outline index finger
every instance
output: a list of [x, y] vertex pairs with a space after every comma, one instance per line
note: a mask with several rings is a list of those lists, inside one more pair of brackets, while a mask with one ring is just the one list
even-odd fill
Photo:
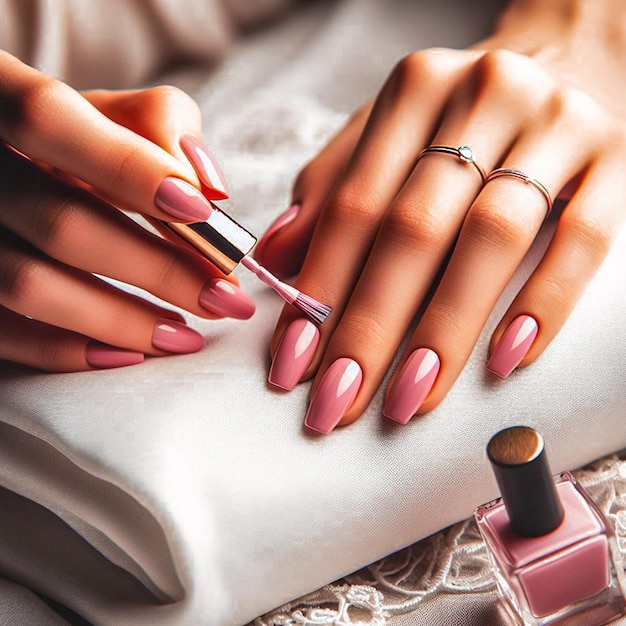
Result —
[[199, 191], [200, 184], [196, 174], [190, 164], [180, 161], [152, 142], [107, 118], [78, 93], [66, 84], [44, 75], [5, 52], [0, 52], [0, 139], [32, 159], [44, 162], [89, 184], [114, 204], [130, 211], [150, 214], [160, 219], [190, 222], [205, 221], [212, 212], [211, 206]]

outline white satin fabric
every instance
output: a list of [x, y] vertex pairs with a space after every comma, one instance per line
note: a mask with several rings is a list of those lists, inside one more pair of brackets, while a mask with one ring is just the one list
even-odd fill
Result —
[[[623, 233], [562, 331], [535, 364], [499, 382], [484, 371], [489, 335], [509, 302], [542, 255], [551, 235], [554, 219], [543, 231], [492, 315], [462, 375], [440, 407], [400, 428], [381, 418], [382, 389], [360, 421], [320, 438], [302, 430], [309, 384], [284, 394], [267, 387], [268, 345], [282, 302], [243, 270], [237, 271], [243, 286], [258, 302], [258, 313], [248, 322], [209, 322], [187, 316], [189, 324], [206, 335], [207, 347], [198, 354], [149, 360], [132, 368], [65, 375], [10, 371], [0, 373], [0, 572], [62, 603], [99, 625], [238, 625], [470, 515], [474, 507], [497, 494], [483, 450], [491, 434], [505, 425], [524, 423], [538, 428], [548, 441], [553, 471], [579, 466], [626, 445], [626, 283], [626, 237]], [[190, 72], [168, 77], [193, 93], [204, 111], [206, 142], [219, 159], [231, 184], [232, 202], [225, 205], [240, 222], [259, 234], [288, 204], [290, 183], [298, 169], [342, 123], [348, 111], [375, 92], [395, 60], [410, 50], [435, 45], [465, 46], [484, 34], [495, 11], [493, 4], [474, 4], [468, 18], [467, 4], [452, 0], [425, 5], [397, 0], [347, 0], [341, 3], [313, 3], [288, 19], [241, 42], [215, 73]]]

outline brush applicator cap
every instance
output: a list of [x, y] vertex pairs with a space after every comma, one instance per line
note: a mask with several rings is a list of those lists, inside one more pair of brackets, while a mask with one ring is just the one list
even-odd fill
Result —
[[545, 452], [545, 445], [542, 436], [530, 427], [517, 426], [504, 429], [493, 436], [487, 447], [487, 454], [492, 466], [512, 528], [521, 536], [534, 537], [545, 535], [557, 528], [563, 520], [563, 509], [556, 490]]
[[252, 249], [257, 241], [255, 237], [227, 214], [211, 203], [213, 210], [208, 219], [204, 222], [185, 224], [169, 222], [162, 222], [162, 226], [174, 233], [192, 246], [221, 270], [225, 274], [230, 274]]

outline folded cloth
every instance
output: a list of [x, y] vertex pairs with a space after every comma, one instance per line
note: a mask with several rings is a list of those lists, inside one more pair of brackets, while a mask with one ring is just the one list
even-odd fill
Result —
[[[474, 507], [497, 494], [483, 450], [491, 434], [501, 427], [522, 422], [540, 430], [548, 442], [553, 471], [580, 466], [626, 445], [625, 406], [626, 325], [621, 323], [626, 306], [626, 234], [622, 234], [565, 326], [538, 361], [501, 382], [484, 373], [489, 334], [544, 251], [559, 213], [555, 210], [497, 306], [459, 380], [440, 407], [402, 427], [381, 418], [383, 386], [360, 421], [320, 438], [302, 429], [309, 384], [283, 394], [267, 387], [268, 346], [281, 301], [251, 276], [238, 272], [243, 286], [257, 301], [258, 313], [248, 322], [186, 319], [207, 338], [207, 348], [194, 355], [152, 359], [134, 368], [53, 376], [24, 370], [0, 374], [0, 573], [66, 605], [95, 624], [235, 626], [470, 515]], [[347, 108], [372, 93], [401, 51], [433, 44], [462, 45], [477, 37], [489, 16], [448, 29], [453, 3], [438, 3], [427, 11], [417, 3], [357, 1], [308, 7], [291, 21], [242, 45], [214, 76], [181, 76], [179, 84], [192, 87], [207, 119], [206, 140], [224, 166], [232, 188], [231, 213], [254, 232], [261, 232], [288, 202], [288, 182], [345, 118]]]

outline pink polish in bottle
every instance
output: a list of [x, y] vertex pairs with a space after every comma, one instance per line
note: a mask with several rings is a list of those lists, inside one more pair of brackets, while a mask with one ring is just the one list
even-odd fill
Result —
[[304, 318], [298, 318], [289, 324], [281, 338], [270, 369], [268, 380], [271, 384], [286, 390], [292, 390], [298, 383], [304, 373], [311, 363], [319, 341], [320, 334], [318, 328], [311, 322]]
[[607, 624], [626, 612], [624, 598], [625, 582], [612, 529], [605, 517], [587, 493], [568, 471], [552, 477], [548, 466], [543, 438], [532, 428], [518, 426], [505, 429], [494, 435], [488, 445], [487, 451], [502, 497], [476, 508], [475, 517], [493, 567], [498, 588], [505, 607], [515, 623], [521, 626], [541, 626], [561, 624], [588, 626]]
[[215, 158], [203, 144], [195, 137], [187, 135], [180, 140], [180, 146], [189, 159], [205, 187], [205, 196], [211, 200], [222, 200], [229, 197], [229, 190], [224, 176]]
[[343, 357], [333, 362], [326, 372], [317, 390], [312, 399], [305, 418], [305, 425], [309, 428], [326, 435], [333, 430], [351, 406], [359, 390], [362, 379], [362, 371], [360, 365], [352, 359]]
[[530, 348], [538, 332], [538, 325], [535, 319], [527, 315], [520, 315], [508, 327], [499, 341], [487, 363], [486, 367], [488, 371], [502, 378], [506, 378], [520, 363]]

